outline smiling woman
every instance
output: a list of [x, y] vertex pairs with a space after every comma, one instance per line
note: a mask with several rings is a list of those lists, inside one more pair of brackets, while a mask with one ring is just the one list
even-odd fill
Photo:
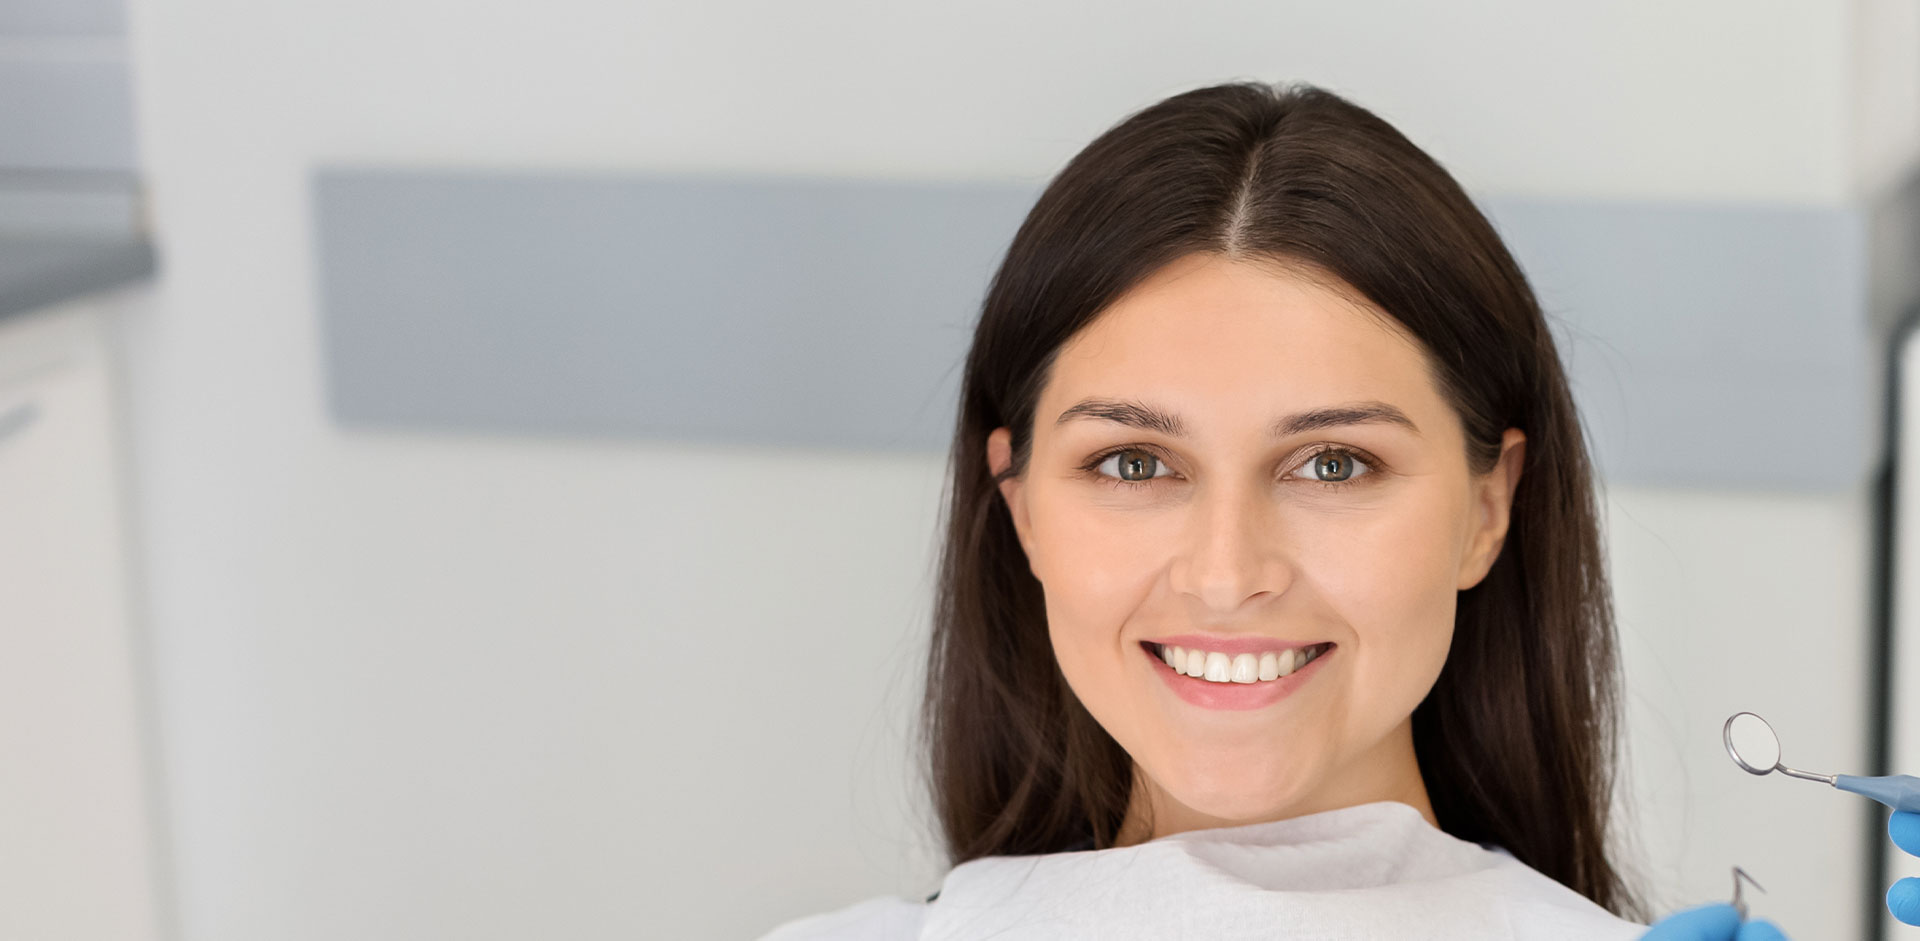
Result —
[[[1465, 435], [1418, 345], [1387, 316], [1277, 265], [1194, 251], [1145, 278], [1060, 349], [1036, 407], [1039, 420], [1022, 473], [1011, 474], [1012, 432], [1004, 426], [989, 433], [986, 454], [1034, 577], [1042, 585], [1052, 649], [1073, 696], [1142, 770], [1117, 846], [1176, 832], [1297, 816], [1379, 800], [1405, 802], [1438, 826], [1416, 757], [1412, 715], [1442, 672], [1454, 630], [1456, 594], [1480, 583], [1502, 545], [1526, 444], [1521, 430], [1507, 429], [1492, 473], [1469, 472]], [[1115, 408], [1084, 397], [1117, 393], [1157, 404]], [[1273, 676], [1258, 678], [1262, 651], [1275, 654]], [[1300, 671], [1295, 651], [1319, 654]], [[1143, 655], [1142, 644], [1177, 649]]]
[[953, 870], [927, 903], [880, 900], [784, 926], [773, 937], [1267, 937], [1272, 936], [1633, 938], [1639, 909], [1608, 849], [1618, 683], [1612, 618], [1586, 447], [1554, 343], [1526, 280], [1486, 219], [1440, 166], [1375, 115], [1319, 88], [1232, 84], [1180, 94], [1126, 119], [1075, 156], [1034, 205], [994, 278], [966, 361], [924, 713], [930, 787]]

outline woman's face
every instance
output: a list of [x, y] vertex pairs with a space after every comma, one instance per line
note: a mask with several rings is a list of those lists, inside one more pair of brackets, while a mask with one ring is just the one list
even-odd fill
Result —
[[[1379, 309], [1282, 269], [1208, 254], [1183, 257], [1137, 286], [1062, 347], [1037, 404], [1030, 464], [1002, 487], [1032, 571], [1044, 589], [1049, 634], [1061, 671], [1082, 703], [1133, 758], [1138, 774], [1129, 828], [1149, 809], [1155, 826], [1121, 838], [1128, 843], [1190, 829], [1279, 819], [1377, 800], [1402, 800], [1432, 816], [1414, 756], [1409, 715], [1434, 684], [1449, 650], [1457, 593], [1483, 578], [1502, 542], [1525, 443], [1519, 430], [1507, 431], [1500, 465], [1478, 478], [1466, 466], [1462, 426], [1436, 386], [1419, 343]], [[1011, 460], [1007, 428], [989, 438], [989, 470], [999, 472]]]

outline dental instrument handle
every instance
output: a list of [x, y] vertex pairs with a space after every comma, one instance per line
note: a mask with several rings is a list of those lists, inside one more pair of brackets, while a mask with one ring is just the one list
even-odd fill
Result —
[[1844, 775], [1834, 775], [1833, 787], [1871, 798], [1897, 811], [1913, 813], [1920, 812], [1920, 777], [1908, 775], [1895, 775], [1871, 777]]

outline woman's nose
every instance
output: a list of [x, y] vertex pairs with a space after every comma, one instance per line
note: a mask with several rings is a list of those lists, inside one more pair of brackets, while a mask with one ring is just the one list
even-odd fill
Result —
[[1212, 614], [1229, 614], [1253, 599], [1279, 595], [1287, 589], [1293, 573], [1277, 509], [1267, 494], [1250, 487], [1219, 487], [1197, 497], [1191, 507], [1179, 553], [1171, 568], [1172, 589], [1197, 599]]

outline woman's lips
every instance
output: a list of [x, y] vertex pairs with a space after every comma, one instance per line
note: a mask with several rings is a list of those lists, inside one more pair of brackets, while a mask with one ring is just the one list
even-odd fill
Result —
[[[1322, 671], [1322, 664], [1337, 654], [1338, 646], [1329, 644], [1324, 652], [1286, 676], [1250, 683], [1211, 681], [1178, 673], [1150, 648], [1146, 642], [1139, 645], [1150, 666], [1176, 695], [1192, 705], [1213, 710], [1249, 710], [1263, 708], [1283, 700]], [[1200, 648], [1222, 653], [1256, 653], [1271, 650], [1288, 650], [1316, 645], [1282, 642], [1278, 648], [1270, 644], [1257, 650], [1231, 651], [1220, 647]], [[1177, 645], [1178, 638], [1166, 638]], [[1264, 639], [1247, 638], [1256, 642]]]

